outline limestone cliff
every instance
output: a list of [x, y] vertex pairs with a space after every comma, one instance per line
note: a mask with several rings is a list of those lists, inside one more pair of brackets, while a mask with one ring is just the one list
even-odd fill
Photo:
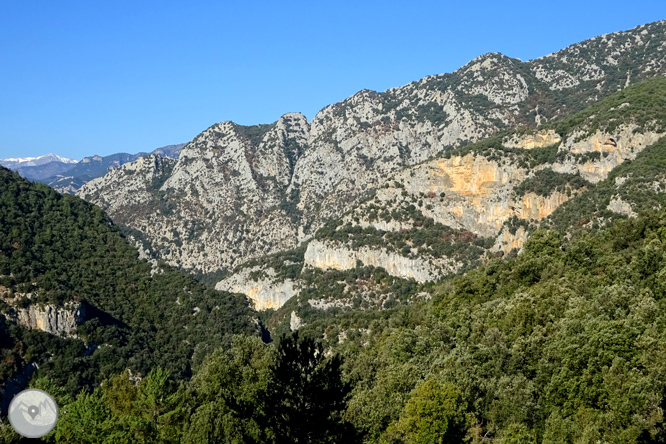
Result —
[[[270, 309], [276, 309], [280, 307], [288, 300], [299, 293], [298, 283], [290, 279], [276, 279], [276, 272], [271, 268], [264, 268], [257, 266], [249, 268], [245, 268], [229, 277], [218, 282], [215, 289], [244, 294], [253, 302], [255, 309], [259, 310]], [[257, 274], [262, 277], [253, 277], [253, 274]]]
[[355, 268], [358, 261], [365, 266], [383, 267], [389, 274], [407, 279], [412, 278], [419, 282], [432, 281], [437, 280], [440, 275], [452, 273], [460, 266], [449, 259], [438, 261], [428, 260], [424, 258], [408, 258], [393, 252], [388, 252], [384, 249], [375, 249], [367, 247], [363, 247], [354, 250], [346, 246], [330, 242], [323, 242], [314, 239], [308, 245], [305, 255], [305, 265], [321, 269], [330, 269], [343, 270]]
[[623, 214], [629, 217], [637, 217], [637, 213], [633, 210], [632, 206], [629, 202], [625, 202], [620, 196], [613, 196], [611, 199], [609, 204], [607, 208], [611, 211], [616, 213]]
[[553, 145], [559, 143], [561, 140], [561, 136], [551, 129], [551, 130], [536, 131], [535, 133], [521, 136], [516, 134], [504, 139], [502, 143], [505, 146], [511, 148], [516, 148], [527, 149], [540, 148]]
[[[626, 160], [633, 160], [644, 148], [657, 142], [666, 132], [644, 129], [633, 123], [622, 125], [613, 132], [603, 132], [598, 130], [591, 135], [586, 135], [589, 131], [584, 126], [571, 134], [562, 144], [559, 150], [570, 153], [574, 156], [568, 156], [565, 161], [556, 163], [551, 166], [554, 171], [572, 173], [578, 172], [588, 181], [596, 183], [604, 179], [612, 169], [621, 164]], [[588, 156], [583, 160], [579, 158], [584, 155]]]
[[[281, 250], [295, 245], [297, 238], [297, 226], [292, 222], [293, 216], [289, 210], [281, 208], [288, 201], [287, 188], [292, 177], [295, 162], [304, 148], [303, 144], [308, 138], [310, 124], [301, 114], [286, 114], [275, 124], [249, 128], [226, 122], [212, 126], [186, 145], [172, 169], [158, 181], [151, 180], [151, 169], [146, 167], [146, 158], [140, 159], [87, 184], [78, 194], [106, 209], [116, 222], [127, 225], [143, 233], [161, 258], [174, 265], [206, 272], [234, 265], [240, 260]], [[112, 188], [109, 194], [97, 192], [98, 188]], [[139, 186], [132, 186], [135, 173]], [[119, 186], [115, 184], [130, 180], [126, 186]], [[133, 206], [141, 201], [142, 206]]]
[[86, 315], [85, 305], [79, 303], [69, 303], [62, 307], [57, 307], [53, 305], [40, 306], [39, 304], [32, 304], [26, 308], [16, 310], [16, 319], [18, 323], [32, 329], [44, 331], [55, 335], [59, 335], [63, 333], [69, 335], [73, 333], [77, 327], [85, 321]]
[[132, 162], [123, 164], [106, 175], [100, 178], [92, 180], [81, 187], [77, 193], [80, 197], [94, 202], [107, 212], [115, 215], [116, 219], [121, 222], [124, 218], [123, 213], [135, 213], [137, 209], [150, 204], [153, 199], [153, 186], [168, 177], [176, 163], [174, 159], [157, 155], [149, 155]]
[[[528, 175], [527, 170], [509, 161], [493, 161], [483, 156], [470, 153], [464, 156], [453, 156], [448, 159], [438, 159], [405, 170], [394, 177], [393, 185], [377, 190], [376, 198], [386, 209], [416, 204], [423, 215], [450, 227], [467, 230], [481, 236], [490, 237], [497, 235], [504, 223], [511, 217], [516, 216], [521, 219], [538, 221], [551, 214], [555, 209], [570, 197], [558, 191], [543, 197], [530, 192], [522, 196], [516, 196], [513, 191]], [[369, 204], [362, 204], [345, 217], [345, 221], [356, 219], [361, 227], [371, 225], [386, 231], [400, 230], [413, 225], [411, 221], [399, 220], [383, 221], [367, 220]]]
[[506, 254], [515, 249], [520, 250], [527, 239], [528, 235], [527, 231], [521, 226], [513, 233], [506, 227], [503, 228], [497, 237], [493, 246], [490, 251], [495, 252], [501, 252]]

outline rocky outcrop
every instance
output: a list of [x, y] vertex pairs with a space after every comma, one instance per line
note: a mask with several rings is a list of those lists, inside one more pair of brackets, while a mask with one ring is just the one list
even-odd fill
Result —
[[419, 282], [434, 281], [444, 274], [448, 274], [456, 271], [458, 265], [447, 259], [436, 264], [433, 260], [428, 261], [424, 258], [408, 258], [393, 252], [388, 252], [384, 249], [373, 249], [365, 246], [355, 250], [342, 245], [331, 242], [323, 242], [315, 239], [309, 242], [304, 258], [306, 266], [322, 269], [346, 270], [355, 268], [359, 262], [366, 266], [382, 267], [391, 275], [407, 279], [412, 278]]
[[516, 215], [521, 219], [535, 221], [540, 221], [551, 214], [561, 205], [571, 198], [565, 193], [555, 191], [547, 196], [541, 196], [531, 192], [526, 193], [516, 201], [511, 203], [516, 209]]
[[16, 310], [16, 319], [18, 323], [32, 329], [35, 329], [56, 335], [64, 334], [69, 335], [73, 334], [76, 328], [86, 320], [86, 313], [85, 306], [80, 303], [69, 303], [62, 307], [57, 307], [53, 305], [45, 305], [33, 304], [26, 308]]
[[154, 200], [153, 185], [168, 177], [177, 160], [157, 155], [149, 155], [132, 162], [124, 164], [103, 177], [92, 180], [81, 187], [77, 192], [78, 196], [95, 203], [107, 212], [115, 214], [118, 221], [124, 219], [119, 212], [134, 213], [137, 209], [150, 204]]
[[[587, 135], [587, 131], [584, 127], [574, 132], [562, 143], [560, 150], [568, 152], [575, 156], [568, 156], [564, 162], [560, 162], [550, 166], [555, 172], [578, 173], [585, 179], [591, 182], [596, 183], [606, 178], [612, 169], [627, 160], [633, 160], [645, 148], [657, 142], [665, 133], [641, 129], [634, 123], [621, 126], [612, 133], [604, 132], [598, 130], [591, 135]], [[588, 160], [581, 160], [576, 155], [588, 155]], [[594, 153], [599, 154], [596, 158], [589, 155]]]
[[[376, 199], [383, 208], [391, 209], [415, 205], [423, 215], [452, 228], [467, 230], [484, 237], [495, 236], [509, 217], [520, 214], [516, 208], [521, 206], [512, 202], [512, 191], [527, 175], [527, 170], [506, 162], [492, 161], [483, 156], [471, 154], [463, 156], [453, 156], [448, 159], [439, 159], [427, 162], [405, 170], [394, 176], [394, 180], [388, 182], [390, 186], [377, 190]], [[350, 219], [357, 218], [362, 226], [379, 224], [379, 221], [367, 221], [367, 204], [363, 204], [346, 218]], [[401, 228], [411, 225], [411, 221], [393, 221], [383, 223], [384, 229]], [[529, 216], [534, 206], [539, 204], [534, 200], [526, 200], [524, 213]]]
[[527, 231], [520, 225], [513, 234], [507, 227], [503, 228], [497, 237], [493, 246], [490, 251], [493, 252], [499, 252], [508, 253], [515, 249], [521, 249], [527, 239], [528, 235]]
[[560, 135], [553, 130], [545, 130], [541, 131], [538, 131], [533, 134], [522, 135], [515, 135], [509, 138], [505, 138], [502, 142], [503, 145], [510, 148], [514, 148], [529, 149], [540, 148], [553, 145], [559, 143], [561, 139]]
[[[216, 289], [235, 293], [241, 293], [246, 295], [253, 302], [254, 308], [258, 310], [271, 309], [276, 309], [280, 307], [289, 299], [299, 293], [298, 283], [288, 279], [277, 279], [275, 272], [272, 268], [264, 268], [258, 267], [245, 268], [227, 278], [222, 280], [216, 284]], [[262, 278], [251, 278], [255, 274], [260, 274]]]
[[291, 331], [295, 331], [302, 327], [306, 325], [302, 320], [296, 313], [297, 312], [293, 311], [291, 312], [290, 321], [290, 329]]
[[389, 210], [402, 208], [414, 204], [423, 215], [445, 225], [462, 230], [467, 230], [484, 237], [493, 237], [498, 234], [507, 220], [514, 216], [525, 220], [538, 221], [548, 216], [572, 196], [556, 191], [544, 197], [530, 192], [515, 197], [514, 189], [528, 177], [527, 170], [507, 161], [493, 161], [483, 156], [471, 154], [462, 157], [453, 155], [450, 159], [435, 160], [407, 169], [395, 176], [392, 186], [378, 189], [375, 200], [360, 206], [344, 218], [345, 222], [353, 222], [363, 227], [370, 226], [387, 231], [395, 231], [412, 226], [412, 221], [396, 220], [386, 221], [368, 220], [369, 207], [379, 201], [382, 208]]
[[637, 213], [633, 209], [630, 203], [624, 201], [619, 195], [614, 195], [611, 199], [607, 208], [608, 210], [631, 217], [638, 217]]
[[[184, 147], [178, 160], [166, 176], [160, 176], [160, 180], [150, 180], [152, 170], [144, 159], [125, 165], [102, 178], [87, 184], [79, 193], [81, 197], [99, 204], [108, 211], [114, 220], [141, 231], [161, 258], [172, 265], [208, 272], [235, 265], [239, 260], [271, 253], [294, 246], [297, 240], [297, 225], [292, 222], [297, 208], [284, 206], [288, 203], [287, 188], [293, 174], [294, 165], [304, 149], [304, 144], [308, 139], [310, 125], [302, 114], [289, 113], [274, 124], [255, 127], [244, 127], [228, 122], [213, 125]], [[95, 193], [98, 187], [109, 187], [109, 193]], [[140, 185], [132, 186], [135, 174]], [[140, 200], [147, 202], [140, 206], [132, 206]], [[149, 179], [141, 180], [142, 175]]]

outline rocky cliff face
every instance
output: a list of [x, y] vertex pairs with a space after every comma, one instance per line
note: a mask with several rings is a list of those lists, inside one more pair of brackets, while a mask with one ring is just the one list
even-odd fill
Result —
[[[513, 216], [526, 220], [538, 221], [546, 217], [570, 197], [557, 191], [543, 197], [531, 192], [516, 197], [514, 190], [528, 175], [528, 171], [508, 160], [500, 161], [489, 160], [486, 156], [471, 153], [464, 156], [453, 156], [448, 159], [438, 159], [407, 169], [395, 176], [393, 183], [377, 191], [376, 198], [384, 208], [391, 210], [416, 204], [420, 213], [436, 222], [458, 229], [468, 230], [480, 236], [489, 237], [496, 236], [506, 221]], [[394, 231], [414, 226], [411, 220], [396, 220], [386, 221], [368, 220], [368, 215], [373, 213], [368, 208], [374, 202], [368, 202], [354, 209], [344, 220], [364, 226], [370, 225], [385, 231]]]
[[215, 288], [219, 290], [245, 294], [253, 302], [255, 309], [259, 310], [270, 309], [276, 309], [280, 307], [288, 300], [299, 293], [299, 283], [289, 279], [282, 279], [276, 278], [276, 272], [271, 268], [256, 267], [245, 268], [229, 277], [218, 282]]
[[657, 142], [666, 133], [655, 130], [644, 130], [635, 124], [629, 124], [621, 126], [612, 132], [601, 131], [597, 130], [593, 135], [585, 135], [589, 131], [584, 127], [572, 133], [563, 143], [559, 150], [575, 155], [567, 157], [565, 161], [556, 163], [550, 167], [556, 172], [578, 173], [584, 178], [592, 183], [596, 183], [604, 179], [612, 169], [627, 160], [633, 160], [644, 148]]
[[399, 277], [423, 282], [437, 280], [440, 275], [456, 271], [460, 266], [447, 258], [441, 261], [434, 262], [425, 258], [408, 258], [392, 252], [388, 252], [384, 249], [373, 249], [365, 246], [359, 249], [352, 249], [346, 246], [330, 242], [322, 242], [314, 239], [308, 245], [305, 255], [305, 265], [325, 270], [327, 269], [344, 270], [356, 268], [358, 262], [365, 266], [383, 267], [389, 274]]
[[517, 148], [526, 149], [541, 148], [557, 144], [561, 141], [561, 136], [551, 129], [549, 130], [536, 131], [535, 133], [522, 136], [516, 134], [505, 138], [502, 143], [505, 146], [509, 148]]
[[127, 213], [129, 217], [143, 207], [154, 204], [154, 186], [168, 177], [177, 161], [173, 159], [156, 155], [148, 155], [130, 163], [125, 163], [102, 178], [93, 180], [82, 186], [77, 194], [87, 200], [93, 201], [108, 213], [115, 214], [119, 221], [123, 220], [123, 214]]
[[[287, 188], [293, 175], [294, 165], [304, 148], [304, 143], [308, 138], [310, 125], [301, 114], [287, 114], [274, 124], [255, 127], [242, 127], [229, 122], [214, 125], [198, 136], [183, 149], [178, 160], [167, 173], [154, 180], [153, 168], [148, 160], [156, 157], [140, 159], [87, 184], [78, 194], [106, 209], [115, 221], [139, 230], [151, 241], [153, 249], [159, 251], [161, 258], [174, 265], [207, 272], [234, 265], [247, 258], [267, 254], [294, 246], [297, 239], [297, 225], [293, 221], [295, 210], [289, 210], [290, 198]], [[115, 192], [97, 193], [98, 189], [108, 187]], [[128, 182], [120, 187], [117, 182]], [[127, 171], [133, 172], [128, 178]], [[138, 183], [132, 182], [136, 176]]]
[[[339, 103], [323, 108], [310, 123], [301, 114], [287, 114], [274, 124], [244, 127], [226, 121], [208, 128], [185, 147], [173, 168], [156, 178], [151, 164], [134, 162], [86, 185], [79, 195], [106, 208], [113, 220], [142, 232], [162, 258], [173, 265], [206, 273], [233, 267], [255, 257], [291, 248], [313, 236], [326, 220], [338, 218], [358, 205], [374, 189], [382, 202], [403, 200], [402, 189], [377, 189], [389, 175], [404, 183], [406, 193], [422, 201], [419, 211], [438, 222], [484, 236], [496, 236], [508, 218], [540, 219], [565, 199], [563, 195], [511, 197], [513, 188], [531, 173], [522, 165], [471, 155], [428, 161], [448, 150], [517, 125], [532, 127], [569, 113], [627, 85], [666, 72], [666, 22], [657, 22], [625, 32], [598, 37], [536, 60], [524, 62], [498, 54], [484, 54], [453, 73], [433, 76], [382, 93], [364, 90]], [[563, 161], [551, 168], [557, 172], [578, 172], [592, 182], [606, 175], [611, 167], [632, 154], [625, 147], [642, 145], [628, 133], [598, 134], [602, 151], [613, 154], [596, 159]], [[504, 141], [508, 147], [531, 150], [558, 143], [573, 156], [587, 144], [571, 134], [563, 143], [553, 131], [541, 131], [526, 137]], [[607, 137], [614, 137], [619, 147], [614, 151], [604, 148]], [[401, 221], [378, 229], [400, 230], [410, 221]], [[362, 218], [360, 223], [379, 224], [384, 222]], [[440, 205], [440, 193], [446, 196]]]
[[69, 303], [62, 307], [58, 307], [51, 305], [41, 306], [33, 304], [24, 309], [18, 309], [16, 312], [16, 319], [18, 323], [32, 329], [44, 331], [55, 335], [59, 335], [63, 333], [67, 335], [73, 334], [74, 330], [85, 321], [86, 315], [85, 305], [79, 303]]

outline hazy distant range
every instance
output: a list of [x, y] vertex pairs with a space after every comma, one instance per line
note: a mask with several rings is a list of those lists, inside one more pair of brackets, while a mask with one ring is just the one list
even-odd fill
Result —
[[149, 154], [156, 154], [177, 159], [185, 144], [176, 144], [158, 148], [150, 152], [141, 152], [136, 154], [120, 153], [103, 156], [97, 155], [86, 157], [79, 161], [69, 159], [53, 154], [35, 157], [0, 159], [0, 165], [18, 172], [21, 176], [30, 180], [42, 182], [62, 192], [73, 193], [88, 181], [106, 174], [110, 169], [115, 168]]

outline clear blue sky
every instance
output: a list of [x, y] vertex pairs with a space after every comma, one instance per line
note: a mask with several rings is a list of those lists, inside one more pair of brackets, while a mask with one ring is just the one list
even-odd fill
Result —
[[63, 1], [0, 0], [0, 158], [54, 153], [78, 159], [87, 155], [145, 151], [169, 144], [188, 141], [211, 124], [229, 119], [244, 125], [273, 122], [286, 112], [302, 111], [310, 120], [318, 110], [366, 88], [380, 91], [434, 74], [453, 71], [482, 53], [497, 52], [527, 60], [551, 53], [581, 40], [666, 18], [665, 1], [495, 1], [205, 1], [201, 0], [179, 1]]

